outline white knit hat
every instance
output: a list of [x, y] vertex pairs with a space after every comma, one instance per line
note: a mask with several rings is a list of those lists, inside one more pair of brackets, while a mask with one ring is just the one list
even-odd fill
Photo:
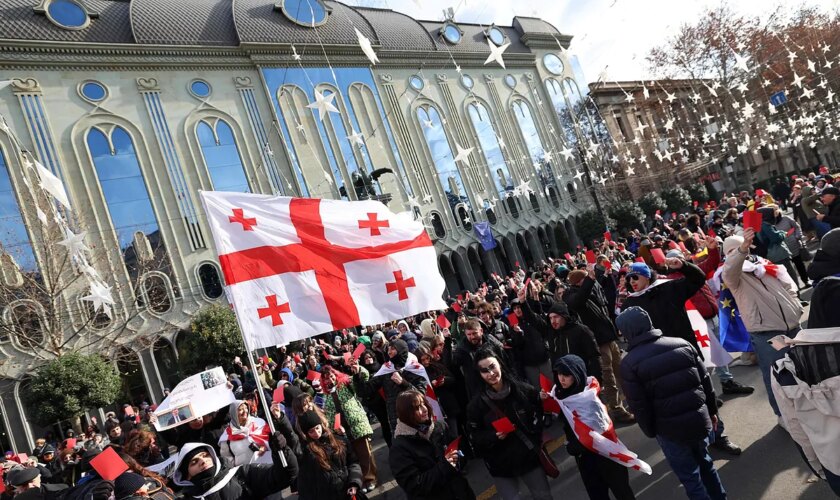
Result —
[[723, 243], [723, 252], [725, 256], [728, 256], [744, 243], [744, 239], [741, 235], [734, 235], [728, 237]]

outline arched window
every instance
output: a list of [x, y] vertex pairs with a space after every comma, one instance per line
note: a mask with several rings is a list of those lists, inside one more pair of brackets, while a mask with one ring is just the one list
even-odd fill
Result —
[[491, 204], [490, 200], [484, 199], [484, 205], [485, 213], [487, 220], [491, 225], [495, 225], [497, 222], [497, 217], [495, 214], [494, 205]]
[[546, 88], [559, 119], [562, 129], [562, 138], [567, 145], [577, 153], [576, 148], [579, 142], [575, 129], [575, 122], [566, 99], [561, 83], [553, 78], [551, 78], [545, 81]]
[[231, 128], [224, 120], [216, 120], [214, 125], [202, 120], [196, 125], [196, 134], [201, 150], [214, 190], [219, 191], [241, 192], [246, 193], [251, 192], [240, 154]]
[[173, 345], [164, 338], [160, 338], [153, 344], [153, 352], [158, 371], [165, 387], [172, 388], [183, 379]]
[[143, 283], [143, 291], [144, 297], [147, 307], [156, 313], [162, 314], [172, 310], [172, 301], [170, 288], [168, 280], [162, 273], [152, 272], [144, 276]]
[[122, 395], [118, 397], [118, 401], [126, 401], [136, 405], [143, 401], [149, 401], [147, 394], [147, 390], [143, 376], [142, 367], [139, 356], [134, 352], [124, 347], [120, 347], [117, 352], [116, 359], [117, 368], [121, 378], [122, 384]]
[[431, 212], [430, 217], [432, 227], [434, 235], [438, 239], [442, 238], [446, 236], [446, 231], [441, 217], [439, 213], [435, 212]]
[[457, 213], [455, 206], [463, 202], [472, 211], [465, 184], [460, 171], [454, 160], [455, 156], [445, 133], [440, 115], [437, 109], [432, 106], [422, 106], [417, 109], [417, 119], [422, 131], [440, 181], [446, 194], [450, 207], [457, 224], [462, 225]]
[[577, 199], [576, 190], [573, 184], [571, 182], [567, 184], [567, 190], [573, 202], [577, 202]]
[[532, 209], [536, 212], [540, 212], [540, 208], [538, 198], [536, 193], [535, 192], [531, 192], [530, 194], [529, 192], [529, 198], [531, 205]]
[[[334, 175], [339, 186], [343, 185], [342, 176], [338, 167], [339, 163], [343, 163], [350, 177], [357, 199], [367, 199], [372, 195], [377, 195], [375, 183], [370, 180], [368, 171], [361, 171], [353, 148], [361, 147], [356, 144], [364, 144], [364, 139], [358, 130], [353, 131], [360, 135], [353, 137], [353, 133], [348, 131], [344, 122], [344, 118], [347, 114], [341, 96], [337, 96], [333, 102], [342, 113], [327, 113], [324, 119], [325, 124], [329, 124], [334, 141], [338, 145], [339, 157], [334, 156], [332, 143], [328, 143], [327, 151], [333, 166]], [[333, 90], [324, 90], [322, 94], [326, 97], [333, 94]]]
[[585, 98], [581, 93], [575, 80], [566, 77], [563, 82], [563, 90], [567, 98], [573, 112], [584, 133], [589, 136], [594, 135], [594, 125], [587, 106], [586, 105]]
[[512, 111], [517, 121], [518, 126], [529, 154], [530, 159], [536, 170], [540, 181], [542, 190], [546, 191], [547, 186], [556, 185], [556, 179], [555, 179], [551, 162], [545, 160], [545, 149], [530, 107], [525, 101], [517, 100], [512, 105]]
[[20, 206], [12, 184], [6, 160], [2, 150], [0, 150], [0, 229], [0, 253], [6, 253], [12, 257], [23, 272], [35, 272], [37, 265], [29, 236], [20, 211]]
[[197, 272], [202, 288], [202, 292], [207, 298], [216, 299], [220, 297], [223, 293], [223, 288], [220, 276], [218, 270], [214, 264], [206, 262], [199, 266]]
[[8, 308], [8, 320], [12, 327], [14, 344], [23, 350], [31, 350], [36, 348], [42, 346], [45, 340], [45, 327], [42, 316], [39, 312], [39, 307], [29, 301], [20, 301]]
[[487, 108], [481, 102], [472, 102], [467, 107], [470, 118], [489, 169], [491, 173], [500, 198], [504, 198], [505, 193], [513, 190], [513, 180], [501, 149], [501, 145], [499, 141], [499, 136], [493, 125]]
[[559, 208], [560, 204], [560, 199], [557, 190], [555, 186], [548, 186], [546, 189], [550, 201], [555, 208]]
[[142, 233], [152, 246], [152, 256], [164, 251], [160, 230], [135, 149], [132, 139], [122, 127], [114, 127], [109, 136], [96, 128], [91, 128], [88, 133], [87, 144], [102, 191], [127, 269], [133, 279], [137, 279], [137, 271], [141, 264], [142, 256], [149, 253], [132, 248], [136, 232]]

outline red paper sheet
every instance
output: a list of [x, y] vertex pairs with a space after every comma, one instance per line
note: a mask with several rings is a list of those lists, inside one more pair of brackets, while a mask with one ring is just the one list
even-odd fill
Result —
[[611, 234], [610, 230], [606, 232], [604, 232], [603, 235], [605, 241], [612, 241]]
[[596, 256], [593, 250], [587, 250], [585, 254], [587, 263], [591, 264], [595, 264], [596, 262]]
[[107, 481], [112, 481], [124, 472], [128, 470], [128, 466], [114, 450], [113, 448], [107, 448], [94, 458], [90, 462], [91, 467], [98, 473], [101, 478]]
[[507, 316], [508, 322], [511, 327], [516, 327], [519, 323], [519, 319], [516, 315], [515, 313], [509, 313]]
[[510, 433], [514, 431], [515, 427], [507, 417], [503, 417], [491, 423], [497, 432], [504, 433]]
[[677, 245], [674, 241], [670, 240], [668, 241], [669, 249], [677, 249]]
[[451, 323], [445, 315], [441, 314], [436, 318], [436, 320], [435, 321], [441, 329], [448, 328], [451, 326]]
[[743, 214], [743, 228], [751, 228], [757, 233], [761, 231], [762, 219], [762, 215], [756, 211], [747, 210]]
[[569, 261], [573, 261], [574, 260], [570, 254], [568, 253], [564, 253], [564, 258]]
[[335, 417], [334, 426], [334, 430], [339, 430], [341, 427], [341, 415], [340, 413], [336, 413]]
[[549, 378], [542, 374], [540, 374], [539, 382], [540, 384], [540, 388], [545, 392], [549, 394], [553, 386], [552, 382]]
[[460, 311], [461, 313], [462, 309], [461, 305], [457, 302], [454, 302], [451, 307], [454, 311], [459, 313]]
[[795, 227], [791, 227], [786, 233], [787, 236], [790, 236], [794, 234], [795, 232]]
[[633, 260], [636, 262], [644, 263], [645, 262], [643, 258], [642, 257], [638, 257]]
[[345, 365], [350, 365], [350, 361], [353, 353], [345, 352], [343, 353], [342, 354], [343, 360]]
[[320, 378], [320, 372], [313, 370], [309, 370], [306, 375], [306, 379], [311, 382], [315, 380]]
[[715, 232], [712, 228], [709, 228], [707, 232], [707, 235], [712, 238], [717, 238], [717, 234]]
[[449, 444], [446, 449], [445, 454], [445, 455], [449, 455], [452, 452], [459, 449], [460, 445], [461, 435], [456, 438], [450, 443]]
[[543, 406], [544, 411], [558, 414], [562, 411], [557, 401], [552, 398], [547, 398], [549, 399], [542, 400]]
[[273, 395], [272, 402], [278, 404], [283, 402], [285, 394], [284, 395], [283, 387], [279, 387], [274, 390]]
[[688, 253], [688, 251], [684, 243], [683, 242], [679, 242], [679, 249], [684, 253]]
[[664, 263], [666, 259], [662, 249], [658, 248], [654, 248], [650, 250], [651, 255], [655, 263], [660, 264]]
[[359, 359], [361, 355], [365, 352], [366, 348], [365, 344], [359, 343], [357, 347], [353, 350], [352, 357], [355, 359]]

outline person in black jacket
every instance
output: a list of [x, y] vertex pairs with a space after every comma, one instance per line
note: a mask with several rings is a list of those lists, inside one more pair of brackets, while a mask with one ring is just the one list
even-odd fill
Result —
[[[567, 440], [566, 449], [575, 459], [590, 500], [609, 500], [609, 491], [611, 491], [617, 500], [635, 500], [635, 496], [630, 486], [628, 468], [623, 466], [588, 449], [581, 443], [565, 416], [561, 413], [564, 423], [564, 429]], [[566, 355], [555, 361], [554, 365], [556, 389], [554, 395], [559, 401], [571, 396], [583, 392], [587, 383], [587, 376], [583, 360], [575, 355]], [[599, 404], [596, 400], [593, 404]]]
[[459, 473], [459, 453], [457, 449], [445, 453], [447, 446], [453, 437], [444, 421], [432, 421], [433, 412], [423, 395], [416, 391], [405, 391], [398, 396], [397, 403], [398, 420], [393, 444], [389, 452], [390, 467], [395, 479], [409, 500], [472, 500], [476, 498], [474, 493], [465, 477]]
[[823, 328], [840, 326], [840, 316], [836, 311], [837, 306], [840, 302], [840, 227], [826, 233], [820, 241], [820, 248], [816, 253], [808, 269], [808, 275], [813, 281], [813, 292], [808, 322], [808, 328]]
[[533, 314], [529, 318], [525, 317], [522, 306], [526, 301], [526, 287], [522, 287], [519, 291], [517, 297], [511, 303], [511, 311], [517, 317], [518, 325], [513, 328], [512, 341], [517, 360], [522, 366], [527, 381], [534, 387], [540, 387], [540, 375], [544, 376], [550, 380], [552, 376], [549, 356], [545, 341], [538, 326], [533, 321]]
[[606, 270], [602, 265], [588, 271], [580, 270], [572, 271], [569, 275], [569, 287], [562, 298], [571, 312], [577, 314], [583, 324], [590, 328], [594, 334], [599, 350], [602, 375], [599, 379], [602, 385], [601, 399], [607, 407], [612, 420], [622, 423], [635, 423], [633, 416], [626, 410], [621, 402], [619, 369], [621, 353], [617, 343], [618, 336], [614, 326], [607, 300], [598, 279], [612, 279], [605, 275]]
[[696, 350], [683, 339], [663, 336], [661, 331], [653, 328], [650, 316], [641, 307], [630, 307], [617, 317], [616, 323], [622, 335], [627, 339], [629, 352], [621, 362], [621, 370], [624, 393], [641, 429], [647, 437], [656, 438], [669, 464], [685, 488], [687, 496], [691, 499], [709, 498], [713, 500], [726, 499], [726, 494], [708, 450], [711, 433], [718, 423], [716, 400], [710, 377]]
[[475, 366], [475, 356], [480, 347], [487, 345], [493, 350], [502, 363], [509, 367], [509, 362], [501, 344], [494, 336], [485, 335], [481, 323], [475, 319], [469, 319], [464, 326], [465, 335], [452, 354], [452, 366], [460, 369], [463, 376], [467, 395], [470, 399], [483, 390], [484, 384], [478, 370]]
[[[262, 498], [279, 492], [288, 487], [297, 476], [297, 459], [288, 447], [282, 434], [278, 432], [271, 437], [271, 449], [273, 464], [251, 464], [230, 469], [224, 468], [213, 447], [202, 443], [187, 443], [181, 449], [176, 460], [173, 483], [183, 488], [182, 492], [185, 499], [220, 500], [247, 500], [253, 498]], [[286, 466], [281, 462], [280, 453], [284, 456]]]
[[551, 362], [567, 354], [574, 354], [579, 356], [585, 361], [588, 373], [596, 377], [600, 383], [602, 375], [600, 359], [600, 354], [594, 335], [590, 329], [576, 321], [570, 314], [567, 306], [562, 302], [556, 302], [549, 309], [547, 322], [540, 316], [533, 313], [527, 301], [522, 307], [524, 319], [538, 328], [546, 342]]
[[[481, 391], [473, 396], [467, 408], [467, 421], [472, 444], [478, 455], [483, 459], [502, 499], [518, 499], [520, 482], [525, 483], [533, 499], [552, 499], [546, 474], [540, 463], [539, 454], [542, 438], [543, 409], [538, 390], [513, 378], [492, 349], [483, 346], [475, 356], [475, 364], [485, 385]], [[494, 424], [506, 419], [513, 425], [513, 431], [498, 430]]]
[[306, 445], [299, 464], [298, 487], [300, 500], [343, 500], [361, 495], [363, 480], [362, 470], [351, 447], [344, 438], [333, 433], [323, 424], [322, 417], [314, 411], [309, 411], [298, 417], [298, 423], [306, 438]]

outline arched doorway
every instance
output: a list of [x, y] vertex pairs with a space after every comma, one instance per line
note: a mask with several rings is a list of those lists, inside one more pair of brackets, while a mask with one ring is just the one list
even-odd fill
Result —
[[524, 262], [520, 261], [520, 265], [526, 269], [530, 268], [534, 262], [530, 249], [530, 247], [525, 237], [524, 230], [515, 235], [516, 248], [518, 249], [518, 253], [523, 257]]
[[489, 274], [487, 271], [487, 267], [482, 258], [478, 243], [474, 243], [467, 249], [467, 258], [477, 283], [485, 282], [489, 278]]
[[518, 255], [514, 245], [507, 236], [502, 236], [501, 239], [506, 259], [507, 269], [506, 273], [510, 272], [510, 271], [515, 269], [516, 262], [520, 261], [519, 260]]
[[498, 272], [502, 274], [502, 275], [506, 275], [512, 270], [503, 244], [496, 238], [496, 246], [492, 251], [498, 266], [499, 266]]
[[164, 388], [172, 389], [176, 384], [182, 380], [182, 376], [174, 347], [166, 338], [160, 338], [153, 344], [153, 354], [161, 382]]
[[567, 234], [569, 238], [570, 245], [575, 247], [581, 244], [576, 232], [573, 221], [570, 219], [566, 219], [563, 223]]
[[122, 381], [121, 396], [119, 400], [137, 405], [144, 401], [150, 402], [149, 393], [144, 378], [143, 371], [140, 359], [137, 353], [124, 347], [118, 349], [116, 365]]
[[572, 246], [565, 228], [564, 224], [561, 222], [553, 226], [553, 233], [556, 243], [558, 249], [558, 253], [561, 255], [564, 253], [571, 252]]
[[447, 292], [448, 296], [455, 297], [463, 289], [459, 287], [458, 279], [449, 256], [452, 253], [448, 251], [441, 254], [438, 259], [439, 270], [446, 284]]
[[459, 282], [460, 290], [476, 290], [476, 285], [475, 280], [465, 258], [466, 250], [462, 247], [457, 250], [452, 252], [451, 257], [452, 264]]
[[536, 235], [536, 229], [531, 228], [524, 231], [525, 240], [528, 245], [529, 253], [534, 263], [540, 262], [548, 252], [544, 252], [541, 244]]
[[547, 230], [548, 226], [541, 226], [537, 228], [537, 235], [541, 245], [544, 255], [553, 257], [557, 257], [559, 255], [556, 247], [554, 242], [548, 235]]

